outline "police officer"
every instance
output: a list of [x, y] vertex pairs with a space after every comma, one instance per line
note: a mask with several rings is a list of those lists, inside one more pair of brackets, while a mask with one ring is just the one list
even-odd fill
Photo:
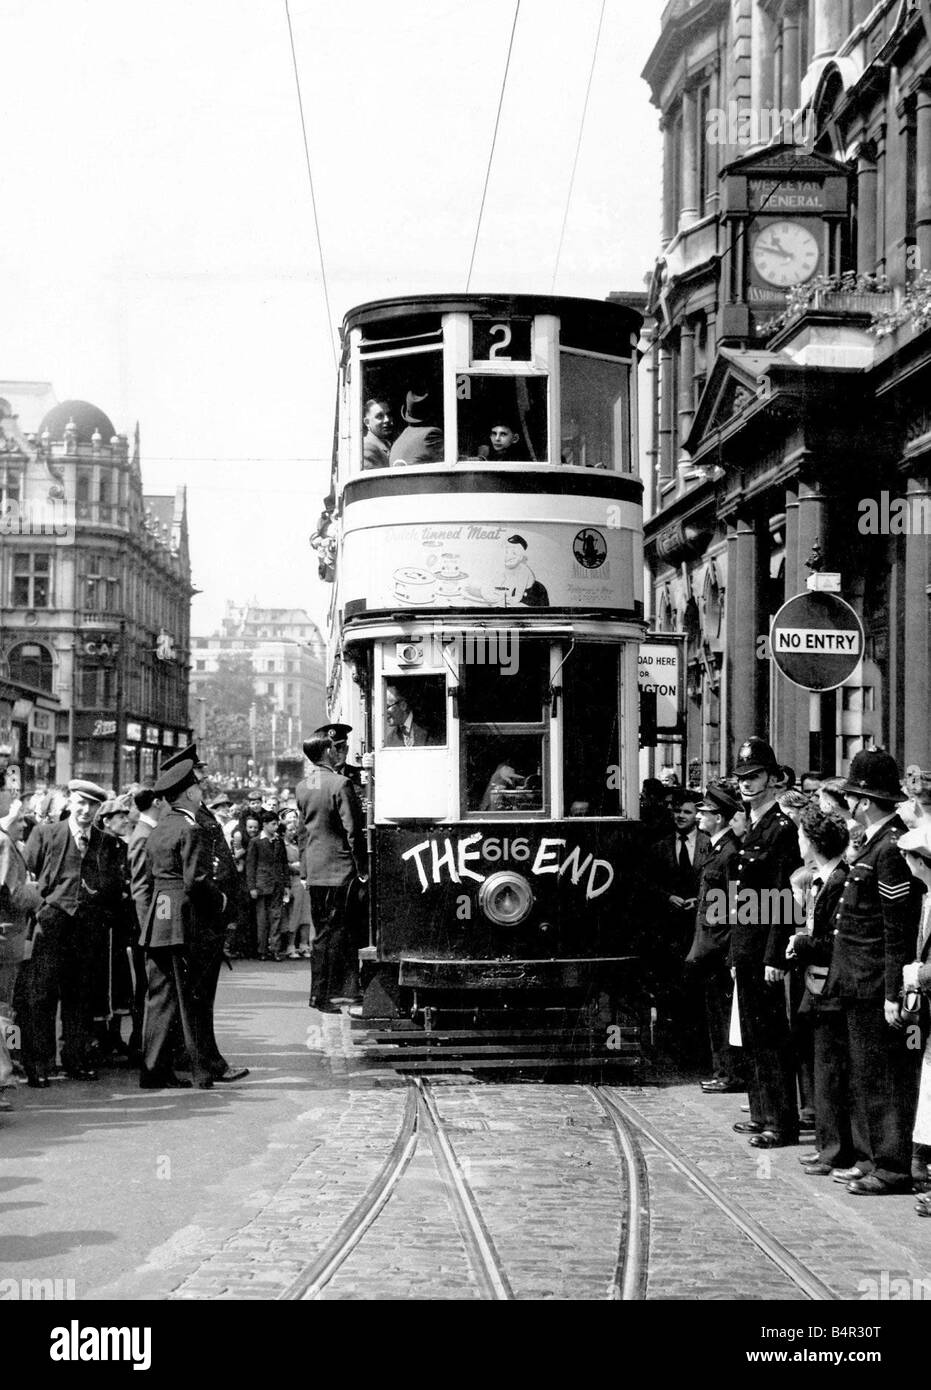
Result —
[[140, 942], [146, 950], [148, 989], [144, 1024], [140, 1086], [144, 1088], [191, 1086], [174, 1075], [171, 1060], [173, 1026], [180, 1021], [196, 1086], [212, 1088], [211, 1064], [204, 1027], [205, 1013], [197, 1004], [200, 974], [199, 939], [213, 934], [226, 902], [215, 884], [210, 843], [206, 832], [197, 824], [196, 811], [203, 797], [193, 762], [184, 761], [161, 773], [153, 789], [169, 803], [168, 813], [162, 816], [147, 839], [146, 853], [152, 878], [151, 903]]
[[903, 967], [915, 957], [920, 906], [918, 886], [911, 877], [897, 842], [907, 829], [894, 807], [905, 799], [894, 758], [879, 749], [857, 753], [843, 788], [850, 814], [867, 831], [864, 843], [851, 861], [835, 924], [834, 948], [824, 996], [840, 1000], [847, 1052], [850, 1085], [860, 1133], [868, 1140], [870, 1171], [853, 1176], [846, 1189], [856, 1195], [880, 1195], [911, 1190], [912, 1128], [916, 1103], [920, 1049], [913, 1046], [902, 1022], [900, 996]]
[[[214, 881], [226, 900], [220, 919], [203, 922], [196, 944], [191, 968], [195, 987], [193, 993], [194, 1006], [200, 1011], [199, 1032], [212, 1079], [222, 1082], [239, 1081], [249, 1074], [248, 1068], [231, 1066], [219, 1050], [215, 1035], [214, 1011], [228, 925], [236, 922], [240, 911], [241, 881], [222, 824], [201, 798], [195, 812], [196, 821], [208, 838], [212, 858]], [[162, 762], [161, 773], [185, 765], [192, 765], [198, 784], [202, 784], [206, 775], [206, 764], [200, 759], [195, 742]]]
[[324, 724], [313, 731], [314, 739], [329, 739], [333, 746], [334, 771], [348, 779], [352, 786], [358, 790], [362, 784], [362, 769], [348, 762], [349, 736], [353, 727], [343, 723]]
[[710, 785], [698, 805], [698, 827], [710, 839], [701, 863], [693, 940], [686, 958], [704, 992], [705, 1011], [712, 1058], [712, 1078], [700, 1084], [707, 1093], [728, 1093], [745, 1090], [740, 1078], [741, 1067], [739, 1050], [729, 1044], [729, 1034], [733, 984], [727, 962], [730, 942], [730, 926], [727, 905], [728, 887], [734, 864], [740, 854], [740, 843], [729, 822], [740, 809], [740, 803], [726, 787]]
[[741, 798], [748, 806], [749, 825], [734, 866], [734, 892], [732, 896], [730, 960], [733, 966], [750, 1103], [750, 1121], [734, 1124], [735, 1132], [749, 1134], [753, 1147], [774, 1148], [797, 1142], [799, 1125], [793, 1050], [787, 1015], [785, 985], [787, 944], [793, 928], [790, 876], [801, 863], [795, 824], [779, 809], [776, 797], [782, 778], [774, 751], [764, 739], [753, 736], [740, 745], [735, 773]]

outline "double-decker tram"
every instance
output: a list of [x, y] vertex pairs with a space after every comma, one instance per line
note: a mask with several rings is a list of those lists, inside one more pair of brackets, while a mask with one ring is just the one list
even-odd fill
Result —
[[638, 968], [637, 873], [643, 858], [638, 823], [638, 644], [642, 636], [642, 485], [636, 473], [636, 360], [640, 315], [614, 302], [516, 295], [431, 295], [373, 302], [350, 311], [343, 322], [333, 488], [323, 529], [331, 549], [320, 570], [331, 582], [329, 717], [353, 725], [353, 752], [363, 755], [371, 865], [368, 934], [360, 949], [362, 1000], [355, 1023], [397, 1064], [425, 1068], [579, 1061], [628, 1064], [639, 1059], [642, 999]]

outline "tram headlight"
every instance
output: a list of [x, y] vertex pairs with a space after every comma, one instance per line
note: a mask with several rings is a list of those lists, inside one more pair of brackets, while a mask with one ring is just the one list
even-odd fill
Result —
[[494, 925], [514, 926], [524, 921], [531, 911], [534, 899], [529, 883], [520, 875], [511, 871], [501, 871], [490, 876], [483, 884], [479, 893], [479, 908]]

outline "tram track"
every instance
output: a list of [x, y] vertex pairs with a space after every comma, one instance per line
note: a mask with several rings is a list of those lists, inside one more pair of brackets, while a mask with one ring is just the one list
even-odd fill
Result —
[[664, 1155], [692, 1186], [706, 1198], [768, 1259], [778, 1268], [793, 1285], [812, 1301], [836, 1301], [840, 1297], [788, 1249], [786, 1245], [765, 1228], [738, 1203], [731, 1198], [686, 1155], [680, 1147], [666, 1137], [611, 1088], [596, 1086], [589, 1090], [615, 1126], [619, 1144], [625, 1141], [638, 1151], [643, 1139]]

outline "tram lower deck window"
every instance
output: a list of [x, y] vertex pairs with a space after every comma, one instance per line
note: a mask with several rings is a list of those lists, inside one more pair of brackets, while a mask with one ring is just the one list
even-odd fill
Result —
[[549, 678], [549, 644], [531, 639], [520, 643], [517, 659], [505, 667], [496, 663], [466, 665], [461, 669], [459, 703], [462, 758], [462, 782], [465, 813], [520, 814], [544, 811], [548, 806], [547, 763], [549, 707], [547, 701]]
[[623, 814], [619, 741], [621, 695], [619, 651], [616, 646], [579, 643], [570, 652], [561, 670], [562, 695], [564, 804], [567, 814], [579, 816], [615, 816]]
[[393, 676], [385, 678], [385, 720], [383, 746], [387, 748], [404, 747], [443, 746], [447, 743], [445, 681], [442, 676], [421, 675], [417, 676]]

